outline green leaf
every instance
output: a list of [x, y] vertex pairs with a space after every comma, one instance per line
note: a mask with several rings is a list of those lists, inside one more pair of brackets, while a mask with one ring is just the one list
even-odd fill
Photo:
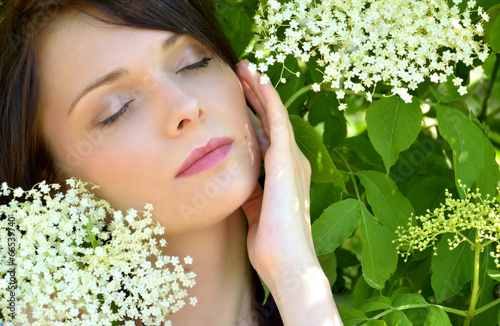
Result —
[[259, 279], [264, 291], [264, 296], [263, 305], [265, 305], [267, 301], [270, 294], [270, 291], [268, 287], [264, 282], [260, 276], [259, 274]]
[[443, 103], [448, 103], [454, 101], [454, 98], [453, 98], [448, 95], [444, 95], [439, 92], [433, 87], [429, 87], [429, 89], [438, 102]]
[[[423, 304], [427, 305], [426, 301], [421, 294], [413, 293], [403, 293], [401, 294], [393, 294], [393, 306], [397, 308], [400, 307], [412, 305]], [[412, 308], [410, 309], [406, 309], [402, 310], [402, 311], [413, 325], [422, 325], [425, 318], [427, 314], [427, 308]]]
[[333, 204], [325, 210], [321, 216], [312, 224], [312, 232], [315, 249], [318, 255], [323, 255], [333, 251], [348, 237], [353, 233], [358, 223], [360, 212], [360, 206], [358, 200], [352, 199], [347, 199]]
[[362, 322], [366, 321], [368, 319], [362, 311], [352, 308], [343, 306], [339, 306], [338, 309], [341, 318], [344, 325], [345, 326], [353, 326], [357, 325]]
[[409, 148], [411, 144], [415, 141], [421, 129], [422, 113], [420, 108], [418, 99], [414, 97], [412, 103], [406, 103], [398, 96], [383, 98], [373, 102], [368, 109], [366, 113], [366, 119], [368, 134], [371, 141], [374, 147], [381, 156], [384, 162], [387, 171], [389, 171], [391, 166], [395, 163], [399, 156], [400, 152]]
[[310, 207], [310, 211], [311, 223], [317, 220], [324, 210], [332, 204], [341, 200], [342, 190], [338, 187], [330, 183], [320, 183], [312, 182], [310, 189], [310, 198], [311, 202]]
[[[284, 103], [296, 94], [300, 90], [308, 84], [308, 80], [304, 74], [301, 74], [298, 78], [294, 73], [293, 76], [291, 72], [300, 70], [299, 64], [296, 58], [292, 56], [288, 56], [285, 60], [284, 64], [290, 71], [282, 69], [282, 65], [275, 65], [269, 68], [268, 74], [271, 80], [278, 81], [282, 78], [286, 78], [287, 82], [285, 83], [280, 83], [276, 88], [280, 96]], [[288, 103], [287, 109], [290, 114], [300, 115], [305, 103], [313, 96], [313, 92], [305, 92], [290, 103]]]
[[358, 172], [358, 176], [362, 184], [366, 190], [367, 200], [373, 210], [375, 217], [385, 226], [394, 233], [398, 226], [406, 225], [410, 216], [413, 212], [413, 209], [408, 199], [403, 196], [399, 191], [393, 180], [389, 177], [379, 172], [369, 170]]
[[394, 272], [396, 268], [398, 259], [395, 244], [392, 242], [395, 237], [386, 227], [378, 223], [375, 219], [368, 211], [364, 205], [360, 203], [361, 207], [361, 237], [363, 244], [361, 262], [364, 278], [370, 286], [376, 289], [380, 289], [384, 288], [384, 284]]
[[412, 205], [415, 210], [415, 215], [424, 215], [427, 209], [432, 210], [438, 207], [440, 203], [444, 203], [445, 197], [445, 190], [448, 189], [452, 191], [455, 187], [454, 183], [447, 178], [436, 176], [431, 176], [431, 177], [423, 180], [412, 186], [407, 196]]
[[500, 282], [500, 270], [491, 269], [487, 269], [487, 273], [489, 277], [496, 281]]
[[[456, 249], [449, 250], [448, 240], [454, 237], [450, 234], [445, 234], [440, 240], [437, 245], [437, 255], [433, 257], [431, 264], [432, 273], [431, 280], [431, 284], [434, 291], [436, 299], [438, 303], [451, 297], [460, 291], [465, 284], [472, 280], [473, 276], [473, 271], [474, 253], [471, 249], [471, 245], [467, 242], [463, 242]], [[472, 232], [468, 232], [465, 236], [469, 236]]]
[[309, 121], [311, 125], [317, 128], [319, 127], [323, 130], [321, 133], [323, 142], [329, 150], [339, 146], [344, 140], [347, 134], [347, 124], [343, 112], [338, 111], [338, 101], [332, 93], [328, 92], [321, 92], [314, 95], [308, 104], [312, 102], [313, 103], [308, 112], [307, 120]]
[[[439, 132], [450, 145], [454, 154], [453, 159], [455, 174], [455, 179], [458, 187], [458, 179], [470, 188], [478, 179], [484, 164], [484, 146], [482, 141], [478, 141], [484, 136], [481, 130], [470, 120], [461, 113], [455, 109], [444, 105], [438, 104], [436, 107], [439, 126]], [[459, 188], [460, 197], [464, 198], [465, 194], [463, 189]]]
[[332, 287], [335, 282], [337, 278], [337, 261], [335, 252], [332, 252], [326, 255], [318, 256], [318, 260], [323, 270], [329, 281], [330, 287]]
[[413, 326], [413, 325], [409, 320], [407, 316], [401, 311], [396, 310], [390, 314], [389, 315], [384, 317], [384, 320], [388, 321], [389, 326], [390, 325], [405, 326]]
[[490, 41], [489, 42], [491, 47], [494, 52], [500, 52], [500, 20], [498, 17], [493, 24], [491, 31], [490, 37]]
[[[359, 307], [360, 305], [371, 297], [380, 295], [380, 292], [368, 285], [367, 281], [363, 277], [359, 277], [355, 282], [353, 290], [348, 295], [347, 301], [349, 306]], [[339, 266], [341, 263], [341, 259], [342, 258], [338, 257]]]
[[478, 3], [478, 5], [483, 7], [486, 11], [488, 14], [490, 18], [488, 22], [483, 22], [484, 32], [484, 39], [488, 42], [486, 43], [490, 43], [491, 39], [492, 28], [497, 19], [500, 15], [500, 3], [498, 3], [498, 0], [487, 0], [490, 1], [495, 2], [495, 5], [489, 6], [480, 4], [481, 0]]
[[348, 138], [343, 142], [343, 146], [352, 150], [357, 153], [362, 160], [367, 163], [376, 166], [383, 166], [383, 162], [382, 159], [378, 153], [373, 147], [372, 143], [364, 136], [356, 136]]
[[413, 293], [404, 293], [397, 296], [393, 299], [393, 303], [394, 307], [398, 307], [406, 305], [417, 304], [425, 304], [427, 303], [423, 297], [419, 294]]
[[301, 150], [310, 162], [312, 171], [311, 180], [314, 182], [329, 182], [346, 191], [342, 176], [337, 169], [328, 152], [317, 133], [309, 123], [298, 116], [290, 115], [290, 120], [294, 131], [296, 142]]
[[477, 186], [479, 189], [484, 199], [487, 194], [493, 197], [496, 193], [496, 190], [500, 176], [499, 166], [496, 162], [496, 155], [494, 147], [486, 136], [482, 135], [481, 139], [483, 143], [484, 149], [484, 162], [482, 167], [481, 172], [477, 181]]
[[428, 311], [424, 326], [452, 326], [452, 325], [448, 316], [446, 312], [441, 308], [436, 306], [430, 305], [428, 309]]
[[222, 28], [229, 40], [233, 49], [236, 51], [237, 56], [241, 57], [253, 37], [252, 29], [253, 21], [249, 15], [246, 12], [245, 4], [242, 2], [238, 2], [230, 0], [216, 1], [216, 7], [219, 21]]
[[392, 303], [390, 298], [383, 296], [376, 296], [378, 297], [373, 297], [364, 302], [360, 307], [360, 310], [364, 312], [365, 313], [374, 311], [391, 309], [392, 307]]

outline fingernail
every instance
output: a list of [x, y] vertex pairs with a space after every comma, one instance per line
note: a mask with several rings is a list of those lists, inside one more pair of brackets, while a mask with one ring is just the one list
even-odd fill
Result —
[[242, 65], [248, 67], [249, 63], [250, 62], [246, 59], [242, 60], [238, 63], [238, 65]]

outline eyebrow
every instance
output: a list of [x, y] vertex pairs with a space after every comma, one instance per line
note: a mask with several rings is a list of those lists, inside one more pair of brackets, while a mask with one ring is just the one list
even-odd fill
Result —
[[[75, 99], [70, 106], [68, 113], [68, 116], [72, 112], [78, 102], [86, 95], [96, 89], [102, 86], [111, 84], [121, 79], [127, 75], [128, 71], [124, 68], [118, 68], [113, 71], [99, 78], [84, 89]], [[175, 34], [170, 36], [163, 41], [161, 48], [163, 52], [167, 50], [175, 44], [182, 36], [181, 34]]]

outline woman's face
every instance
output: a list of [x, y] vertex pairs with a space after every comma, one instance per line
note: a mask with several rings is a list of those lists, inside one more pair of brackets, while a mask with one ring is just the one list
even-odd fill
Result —
[[[240, 83], [233, 70], [191, 38], [164, 31], [143, 30], [105, 24], [78, 12], [61, 19], [43, 38], [40, 48], [39, 68], [40, 66], [42, 124], [43, 134], [54, 155], [57, 166], [64, 178], [74, 177], [100, 185], [98, 195], [119, 209], [142, 209], [145, 203], [153, 204], [155, 218], [165, 226], [168, 235], [211, 225], [236, 210], [248, 197], [255, 187], [260, 165], [259, 150]], [[204, 156], [183, 173], [193, 155]], [[204, 152], [216, 148], [209, 155]]]

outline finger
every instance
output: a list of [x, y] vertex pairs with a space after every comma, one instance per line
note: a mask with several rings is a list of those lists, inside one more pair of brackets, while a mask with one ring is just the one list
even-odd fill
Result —
[[257, 96], [250, 87], [245, 81], [242, 81], [242, 87], [246, 98], [251, 107], [257, 112], [261, 112], [261, 114], [259, 114], [260, 119], [263, 130], [269, 139], [270, 133], [269, 128], [265, 114], [265, 111], [262, 105]]
[[260, 104], [260, 105], [254, 108], [261, 118], [262, 123], [265, 131], [270, 130], [268, 135], [273, 146], [274, 143], [271, 134], [274, 133], [276, 140], [281, 139], [275, 146], [285, 146], [288, 142], [288, 146], [282, 149], [289, 148], [289, 143], [292, 138], [290, 136], [294, 134], [288, 117], [288, 113], [281, 100], [277, 92], [271, 84], [260, 84], [260, 77], [261, 75], [256, 72], [251, 72], [248, 68], [248, 61], [241, 61], [238, 67], [238, 73], [240, 77], [250, 88]]
[[244, 90], [248, 100], [251, 101], [252, 108], [255, 110], [265, 125], [267, 124], [266, 111], [266, 103], [264, 99], [260, 93], [258, 86], [260, 83], [260, 74], [256, 72], [251, 72], [248, 67], [248, 61], [244, 60], [238, 64], [238, 76], [242, 82], [242, 84], [246, 84], [248, 88], [243, 85]]
[[266, 104], [266, 114], [267, 122], [270, 127], [270, 138], [271, 144], [283, 148], [290, 148], [290, 144], [293, 139], [293, 129], [290, 122], [287, 110], [283, 104], [279, 95], [271, 84], [260, 84], [259, 82], [258, 87], [260, 93], [264, 99]]
[[249, 110], [249, 111], [251, 122], [255, 131], [259, 145], [260, 149], [261, 157], [265, 159], [265, 154], [270, 145], [268, 136], [266, 134], [263, 128], [261, 121], [254, 113]]

